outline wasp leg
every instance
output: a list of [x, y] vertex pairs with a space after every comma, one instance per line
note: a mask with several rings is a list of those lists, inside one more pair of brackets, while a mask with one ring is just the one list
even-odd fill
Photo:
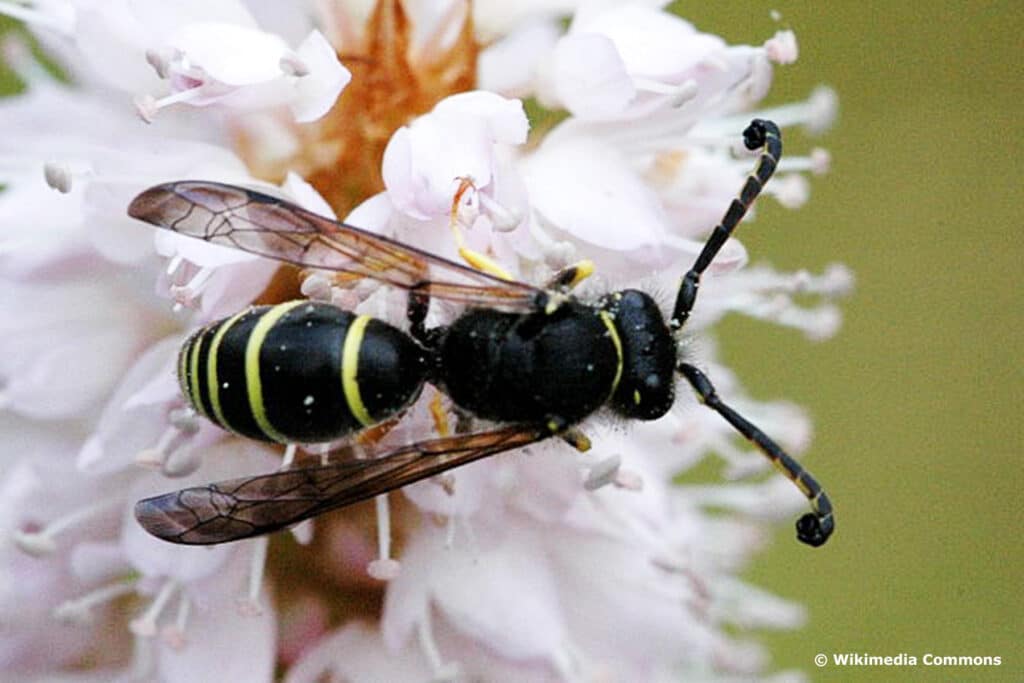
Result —
[[569, 428], [558, 435], [565, 442], [581, 453], [589, 451], [591, 447], [591, 441], [583, 432], [575, 428]]
[[585, 259], [570, 265], [552, 275], [545, 285], [544, 289], [554, 289], [565, 291], [573, 288], [588, 277], [593, 274], [595, 267], [594, 263], [590, 259]]
[[702, 403], [714, 410], [768, 458], [776, 468], [792, 481], [809, 500], [812, 511], [799, 519], [796, 525], [798, 540], [815, 547], [825, 543], [834, 531], [833, 509], [830, 499], [813, 476], [762, 431], [720, 400], [708, 376], [689, 363], [680, 363], [677, 369], [692, 386]]
[[670, 323], [672, 331], [680, 330], [688, 318], [695, 302], [701, 276], [729, 238], [775, 171], [782, 153], [781, 134], [777, 125], [771, 121], [754, 119], [744, 132], [744, 144], [749, 149], [763, 148], [754, 170], [747, 178], [743, 187], [711, 234], [690, 270], [686, 273], [681, 282]]
[[441, 437], [445, 437], [449, 436], [451, 432], [447, 415], [442, 402], [442, 394], [436, 391], [434, 396], [429, 403], [429, 409], [435, 428], [436, 433]]

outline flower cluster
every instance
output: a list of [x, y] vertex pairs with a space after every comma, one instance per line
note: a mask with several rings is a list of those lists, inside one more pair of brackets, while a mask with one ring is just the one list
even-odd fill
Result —
[[[366, 16], [344, 3], [197, 2], [0, 2], [0, 12], [22, 19], [74, 85], [50, 78], [14, 33], [3, 37], [5, 59], [24, 80], [25, 92], [0, 102], [6, 133], [0, 141], [0, 295], [5, 313], [0, 343], [0, 398], [6, 447], [0, 466], [0, 667], [23, 680], [201, 680], [213, 672], [222, 680], [352, 680], [629, 680], [722, 679], [764, 671], [767, 654], [741, 631], [799, 626], [803, 610], [741, 581], [735, 573], [765, 541], [766, 521], [788, 518], [806, 502], [782, 478], [757, 478], [769, 465], [720, 419], [679, 392], [679, 408], [657, 422], [623, 426], [598, 418], [584, 425], [595, 447], [583, 456], [555, 440], [486, 460], [293, 530], [291, 537], [193, 549], [148, 537], [131, 516], [133, 503], [149, 494], [280, 467], [277, 449], [226, 434], [189, 411], [174, 379], [176, 355], [188, 331], [259, 302], [306, 296], [402, 323], [402, 295], [368, 282], [345, 288], [318, 272], [297, 274], [245, 254], [147, 229], [125, 214], [130, 198], [155, 183], [196, 177], [263, 188], [310, 209], [457, 260], [471, 252], [518, 279], [538, 283], [571, 262], [591, 258], [599, 268], [581, 296], [612, 287], [671, 293], [753, 165], [736, 143], [754, 115], [820, 131], [834, 116], [834, 96], [824, 88], [798, 104], [757, 111], [776, 66], [797, 58], [793, 32], [780, 30], [759, 46], [732, 46], [649, 3], [478, 3], [380, 0]], [[687, 328], [695, 337], [684, 351], [714, 378], [720, 394], [793, 453], [807, 448], [811, 429], [801, 410], [789, 404], [752, 402], [716, 356], [709, 328], [729, 311], [793, 326], [815, 340], [835, 333], [840, 317], [830, 300], [851, 288], [851, 275], [839, 265], [816, 275], [747, 267], [742, 243], [731, 239], [711, 267]], [[806, 156], [787, 155], [766, 192], [788, 207], [807, 198], [806, 173], [824, 172], [828, 154], [816, 149]], [[429, 389], [380, 443], [407, 443], [435, 430], [437, 396]], [[674, 479], [711, 453], [725, 460], [728, 483], [677, 485]], [[454, 311], [434, 305], [429, 324], [443, 323]]]

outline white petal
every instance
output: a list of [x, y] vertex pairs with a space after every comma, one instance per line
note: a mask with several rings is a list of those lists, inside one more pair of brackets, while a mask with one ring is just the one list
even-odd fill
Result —
[[289, 670], [285, 679], [285, 683], [317, 683], [321, 681], [338, 679], [355, 683], [376, 683], [383, 680], [392, 683], [419, 683], [430, 678], [430, 666], [411, 646], [399, 653], [386, 647], [379, 632], [360, 622], [353, 622], [323, 638], [305, 653], [298, 663]]
[[566, 36], [556, 46], [553, 58], [554, 64], [552, 77], [557, 97], [570, 112], [579, 117], [599, 119], [611, 117], [623, 112], [636, 96], [636, 89], [612, 41], [604, 36], [591, 33], [579, 33]]
[[443, 533], [425, 528], [415, 538], [403, 559], [403, 573], [394, 581], [386, 599], [383, 626], [386, 640], [392, 648], [399, 644], [412, 622], [425, 618], [424, 600], [428, 599], [466, 637], [480, 642], [503, 657], [514, 659], [550, 658], [564, 644], [566, 633], [561, 607], [550, 568], [544, 555], [535, 552], [531, 545], [536, 539], [517, 528], [506, 528], [504, 535], [485, 548], [461, 544], [446, 550]]
[[489, 45], [482, 51], [478, 59], [477, 68], [478, 87], [486, 91], [498, 92], [505, 96], [524, 97], [532, 92], [538, 69], [550, 56], [560, 35], [560, 30], [556, 22], [544, 20], [530, 23], [518, 29], [508, 36]]
[[281, 187], [285, 194], [298, 204], [309, 211], [332, 219], [336, 218], [334, 211], [324, 198], [313, 186], [296, 173], [289, 171]]
[[[181, 343], [181, 337], [176, 335], [152, 346], [136, 361], [123, 377], [112, 398], [106, 403], [95, 430], [79, 453], [77, 463], [79, 470], [92, 473], [110, 472], [132, 466], [136, 455], [142, 450], [156, 445], [161, 434], [166, 428], [166, 414], [172, 403], [179, 401], [179, 391], [173, 381], [173, 370], [177, 351]], [[128, 403], [155, 380], [163, 380], [160, 385], [164, 391], [151, 396], [157, 401], [144, 403], [136, 400], [134, 406]]]
[[444, 99], [436, 105], [433, 113], [447, 121], [454, 123], [467, 119], [481, 122], [486, 128], [489, 137], [492, 142], [510, 144], [523, 144], [530, 128], [521, 100], [505, 98], [494, 93], [479, 90], [455, 94]]
[[9, 283], [0, 292], [0, 303], [9, 316], [9, 325], [0, 324], [0, 373], [6, 377], [5, 398], [10, 401], [10, 408], [23, 415], [37, 417], [66, 417], [95, 409], [118, 380], [147, 336], [144, 319], [127, 314], [134, 299], [133, 293], [101, 281], [94, 284], [68, 283], [28, 286]]
[[[193, 610], [184, 633], [185, 641], [183, 647], [176, 649], [160, 643], [156, 665], [160, 681], [171, 683], [191, 683], [214, 671], [218, 680], [260, 683], [273, 681], [277, 633], [276, 615], [272, 609], [265, 609], [259, 614], [242, 616], [238, 613], [233, 585], [237, 585], [242, 577], [236, 566], [232, 567], [224, 574], [223, 579], [205, 590], [203, 603]], [[238, 558], [234, 565], [246, 565], [244, 558]]]
[[630, 251], [662, 245], [667, 234], [666, 220], [656, 195], [614, 150], [596, 139], [575, 136], [557, 143], [544, 145], [523, 163], [522, 172], [536, 211], [552, 224], [583, 242], [618, 251]]
[[611, 40], [626, 69], [631, 75], [670, 79], [725, 47], [724, 41], [716, 36], [699, 32], [688, 22], [668, 12], [635, 4], [624, 4], [593, 16], [590, 20], [574, 22], [570, 31], [602, 34]]
[[156, 90], [161, 87], [161, 80], [146, 60], [145, 51], [155, 38], [149, 27], [140, 21], [133, 11], [128, 10], [128, 0], [118, 0], [114, 2], [97, 3], [81, 8], [76, 18], [75, 42], [81, 58], [91, 67], [91, 71], [108, 85], [130, 92], [147, 92]]
[[276, 35], [227, 23], [203, 21], [188, 24], [168, 38], [168, 44], [183, 52], [187, 57], [190, 64], [200, 67], [214, 79], [227, 85], [238, 86], [269, 81], [282, 76], [280, 61], [289, 48], [285, 42]]
[[449, 215], [453, 198], [462, 178], [471, 178], [478, 190], [490, 186], [496, 163], [495, 144], [518, 144], [525, 140], [528, 125], [521, 102], [478, 91], [451, 96], [438, 104], [434, 111], [395, 132], [386, 148], [382, 165], [382, 175], [390, 197], [398, 210], [415, 219], [426, 220]]
[[297, 49], [297, 54], [309, 70], [308, 74], [297, 79], [295, 85], [295, 97], [289, 103], [296, 121], [302, 123], [309, 122], [319, 119], [329, 111], [342, 91], [351, 80], [351, 72], [341, 64], [335, 50], [319, 31], [314, 30]]

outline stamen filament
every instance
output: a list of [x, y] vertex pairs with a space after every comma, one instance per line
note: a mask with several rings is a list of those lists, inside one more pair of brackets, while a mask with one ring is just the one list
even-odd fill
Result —
[[120, 503], [113, 501], [102, 501], [78, 508], [47, 523], [42, 529], [35, 531], [16, 530], [12, 535], [15, 543], [21, 550], [27, 554], [38, 557], [48, 555], [56, 550], [56, 537], [63, 532], [73, 527], [111, 510], [117, 507]]
[[130, 582], [119, 581], [94, 590], [78, 598], [65, 601], [56, 606], [53, 611], [54, 618], [62, 622], [84, 624], [89, 622], [92, 617], [92, 608], [108, 603], [118, 598], [135, 592], [135, 586]]
[[262, 536], [253, 540], [251, 545], [252, 549], [248, 579], [247, 596], [238, 604], [239, 613], [245, 616], [258, 616], [264, 612], [260, 601], [260, 595], [268, 551], [269, 543], [269, 536]]
[[388, 581], [396, 578], [400, 570], [400, 563], [390, 557], [391, 543], [391, 527], [388, 494], [384, 493], [375, 497], [375, 505], [377, 524], [378, 546], [379, 558], [368, 563], [367, 572], [371, 577], [383, 581]]
[[179, 584], [173, 579], [166, 579], [156, 596], [141, 616], [131, 621], [129, 625], [130, 631], [135, 635], [146, 638], [150, 638], [156, 635], [157, 631], [156, 623]]

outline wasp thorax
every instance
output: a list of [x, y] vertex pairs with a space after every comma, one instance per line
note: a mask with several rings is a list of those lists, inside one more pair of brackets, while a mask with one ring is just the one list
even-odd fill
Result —
[[651, 420], [659, 418], [669, 410], [674, 400], [674, 374], [676, 362], [675, 344], [659, 308], [650, 296], [639, 290], [625, 290], [606, 297], [602, 303], [602, 308], [612, 314], [621, 341], [623, 362], [621, 378], [611, 400], [611, 406], [618, 413], [628, 418]]

